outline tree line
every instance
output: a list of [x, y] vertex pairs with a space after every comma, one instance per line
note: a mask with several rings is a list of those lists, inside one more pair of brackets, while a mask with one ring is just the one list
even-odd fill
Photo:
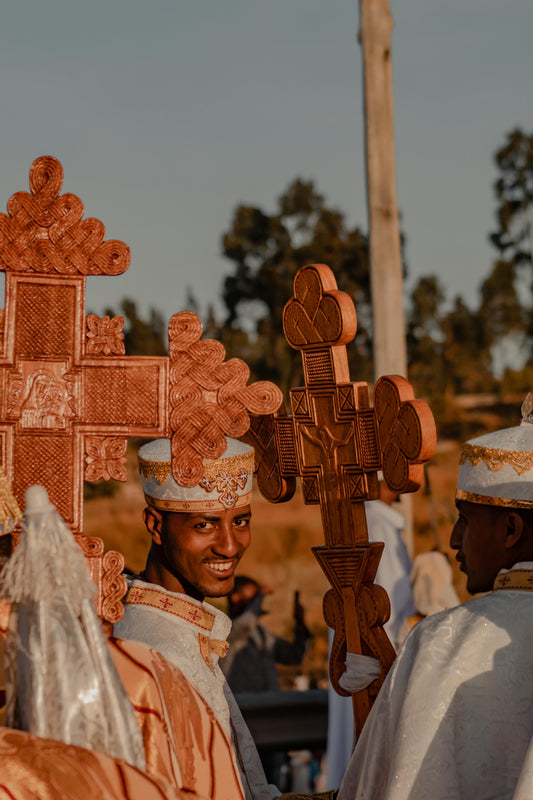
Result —
[[[480, 286], [478, 304], [471, 308], [459, 294], [449, 298], [438, 276], [430, 274], [419, 278], [406, 298], [406, 327], [409, 376], [418, 397], [425, 397], [442, 419], [455, 395], [494, 392], [527, 392], [533, 383], [533, 354], [519, 360], [519, 355], [530, 352], [533, 339], [532, 211], [533, 207], [533, 136], [517, 128], [508, 133], [504, 143], [494, 154], [497, 177], [493, 187], [496, 207], [494, 228], [488, 235], [495, 257]], [[254, 378], [274, 380], [285, 392], [302, 383], [301, 356], [286, 344], [281, 325], [283, 307], [293, 292], [294, 276], [300, 267], [310, 263], [326, 263], [334, 270], [339, 288], [351, 295], [357, 310], [358, 332], [348, 351], [352, 378], [372, 381], [372, 312], [369, 271], [368, 238], [359, 226], [348, 227], [344, 213], [328, 204], [311, 179], [295, 178], [279, 198], [273, 214], [253, 205], [237, 205], [228, 230], [222, 234], [222, 252], [231, 265], [222, 282], [221, 298], [225, 311], [220, 318], [211, 307], [203, 318], [205, 335], [222, 341], [229, 355], [241, 357], [248, 363]], [[146, 321], [140, 318], [134, 301], [123, 300], [121, 311], [126, 317], [125, 342], [128, 354], [164, 354], [166, 350], [166, 323], [159, 312], [152, 308]], [[507, 364], [501, 356], [508, 342], [513, 342], [513, 357]], [[402, 233], [403, 273], [408, 274], [404, 237]], [[189, 290], [188, 308], [198, 310], [198, 303]], [[109, 308], [105, 313], [115, 316], [116, 312]]]

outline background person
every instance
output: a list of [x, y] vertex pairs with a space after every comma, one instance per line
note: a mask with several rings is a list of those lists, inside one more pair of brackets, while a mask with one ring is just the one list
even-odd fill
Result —
[[[233, 624], [228, 638], [229, 650], [220, 665], [230, 687], [235, 694], [245, 692], [279, 691], [281, 687], [276, 664], [289, 665], [300, 665], [304, 657], [307, 643], [311, 636], [304, 622], [304, 611], [295, 592], [294, 613], [294, 632], [292, 642], [277, 636], [259, 623], [260, 617], [266, 613], [262, 608], [263, 598], [273, 590], [261, 585], [251, 577], [241, 575], [235, 578], [233, 591], [228, 595], [228, 614]], [[276, 785], [280, 785], [281, 769], [284, 763], [284, 753], [280, 752], [261, 753], [261, 761], [268, 781]]]
[[262, 586], [252, 578], [242, 575], [235, 578], [234, 589], [228, 596], [228, 615], [232, 621], [232, 627], [228, 639], [230, 647], [227, 655], [221, 663], [221, 667], [231, 688], [234, 693], [247, 692], [278, 691], [281, 687], [276, 664], [289, 665], [301, 665], [311, 635], [304, 622], [304, 610], [299, 601], [298, 593], [295, 593], [294, 611], [294, 629], [292, 642], [277, 636], [259, 623], [260, 617], [267, 613], [261, 608], [264, 597], [273, 591], [267, 587]]

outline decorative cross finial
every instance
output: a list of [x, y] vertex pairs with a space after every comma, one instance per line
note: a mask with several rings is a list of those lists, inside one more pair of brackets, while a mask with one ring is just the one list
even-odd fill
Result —
[[[355, 308], [348, 295], [338, 290], [333, 272], [325, 264], [303, 267], [296, 275], [293, 298], [284, 306], [283, 325], [287, 342], [302, 353], [305, 387], [290, 390], [292, 417], [279, 412], [269, 420], [254, 424], [247, 440], [253, 442], [259, 450], [259, 485], [266, 497], [277, 501], [288, 499], [296, 476], [302, 479], [304, 502], [320, 505], [326, 545], [312, 548], [332, 587], [323, 601], [326, 620], [336, 631], [330, 666], [330, 676], [337, 691], [344, 694], [337, 681], [344, 670], [345, 650], [373, 656], [381, 662], [383, 680], [396, 654], [382, 627], [391, 610], [385, 590], [373, 584], [383, 547], [381, 543], [369, 544], [364, 501], [379, 497], [378, 470], [382, 470], [386, 483], [398, 494], [416, 490], [423, 480], [423, 463], [432, 457], [436, 441], [434, 420], [426, 403], [415, 399], [410, 383], [400, 376], [383, 377], [376, 383], [372, 408], [367, 383], [351, 382], [345, 345], [355, 336], [357, 325]], [[356, 726], [360, 730], [381, 682], [377, 680], [366, 690], [353, 696]]]

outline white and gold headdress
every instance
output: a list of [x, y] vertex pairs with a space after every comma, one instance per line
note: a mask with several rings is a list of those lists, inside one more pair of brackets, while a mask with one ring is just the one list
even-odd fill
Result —
[[522, 406], [522, 421], [520, 425], [481, 436], [466, 442], [463, 446], [457, 483], [456, 499], [488, 505], [522, 508], [533, 508], [533, 394], [529, 393]]
[[169, 439], [159, 439], [151, 441], [140, 449], [138, 456], [145, 497], [148, 504], [160, 510], [179, 512], [200, 512], [220, 510], [245, 506], [251, 502], [254, 461], [254, 448], [237, 440], [226, 437], [227, 446], [225, 451], [219, 458], [203, 459], [203, 475], [197, 486], [185, 487], [177, 483], [172, 474], [171, 453], [171, 443]]

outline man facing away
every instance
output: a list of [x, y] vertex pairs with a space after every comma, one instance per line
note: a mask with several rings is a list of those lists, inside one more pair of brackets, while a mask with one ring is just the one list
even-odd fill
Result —
[[458, 516], [449, 541], [466, 576], [469, 593], [490, 593], [462, 605], [427, 618], [412, 628], [380, 692], [357, 745], [339, 793], [339, 800], [428, 800], [511, 800], [533, 735], [533, 499], [533, 404], [525, 402], [521, 425], [473, 439], [463, 446], [456, 495]]
[[[233, 587], [236, 567], [250, 543], [251, 501], [254, 449], [228, 437], [226, 452], [219, 459], [203, 459], [204, 474], [200, 484], [191, 488], [181, 487], [172, 477], [170, 443], [168, 439], [154, 440], [139, 450], [139, 462], [147, 506], [142, 515], [152, 540], [145, 569], [129, 582], [123, 619], [115, 625], [115, 634], [121, 638], [138, 640], [148, 644], [181, 670], [201, 694], [233, 743], [247, 800], [268, 800], [281, 794], [276, 788], [267, 784], [255, 745], [219, 666], [219, 658], [225, 655], [231, 622], [225, 614], [206, 602], [205, 597], [221, 597], [229, 594]], [[209, 748], [209, 743], [197, 743], [202, 747]]]

